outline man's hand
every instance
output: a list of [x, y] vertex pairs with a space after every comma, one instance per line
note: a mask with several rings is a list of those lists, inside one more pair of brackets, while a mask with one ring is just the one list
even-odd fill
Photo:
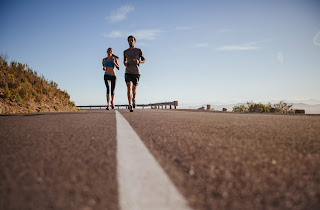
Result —
[[141, 62], [137, 59], [134, 59], [135, 64], [139, 64]]

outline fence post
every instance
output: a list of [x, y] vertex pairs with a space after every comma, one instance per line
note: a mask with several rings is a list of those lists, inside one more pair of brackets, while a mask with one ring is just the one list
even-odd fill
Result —
[[178, 101], [174, 101], [174, 104], [175, 110], [178, 105]]

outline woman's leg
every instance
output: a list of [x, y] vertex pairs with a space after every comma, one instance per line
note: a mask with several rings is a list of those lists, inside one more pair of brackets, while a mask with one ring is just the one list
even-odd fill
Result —
[[111, 101], [112, 109], [114, 106], [114, 92], [116, 84], [116, 76], [114, 76], [111, 81]]
[[107, 101], [108, 107], [110, 103], [110, 94], [107, 93], [106, 95]]
[[110, 98], [109, 91], [110, 93], [109, 80], [108, 82], [109, 79], [107, 75], [104, 75], [104, 79], [107, 90], [106, 96], [107, 100], [108, 107], [110, 102]]

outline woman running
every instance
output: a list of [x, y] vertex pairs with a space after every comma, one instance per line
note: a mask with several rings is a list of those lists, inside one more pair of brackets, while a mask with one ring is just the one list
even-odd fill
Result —
[[[107, 104], [108, 104], [106, 109], [109, 110], [110, 104], [110, 88], [111, 90], [111, 108], [114, 109], [114, 91], [116, 83], [116, 78], [115, 71], [114, 67], [116, 67], [119, 71], [120, 69], [117, 59], [119, 58], [117, 56], [113, 55], [113, 51], [112, 48], [108, 48], [107, 53], [108, 53], [108, 57], [104, 58], [102, 61], [103, 69], [105, 72], [104, 79], [107, 90], [107, 95], [106, 93], [107, 99]], [[111, 84], [111, 89], [109, 85], [109, 84], [109, 80]]]

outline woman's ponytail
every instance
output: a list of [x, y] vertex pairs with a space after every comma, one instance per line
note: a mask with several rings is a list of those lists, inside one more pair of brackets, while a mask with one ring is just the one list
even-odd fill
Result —
[[111, 55], [117, 59], [119, 59], [119, 57], [113, 54]]

